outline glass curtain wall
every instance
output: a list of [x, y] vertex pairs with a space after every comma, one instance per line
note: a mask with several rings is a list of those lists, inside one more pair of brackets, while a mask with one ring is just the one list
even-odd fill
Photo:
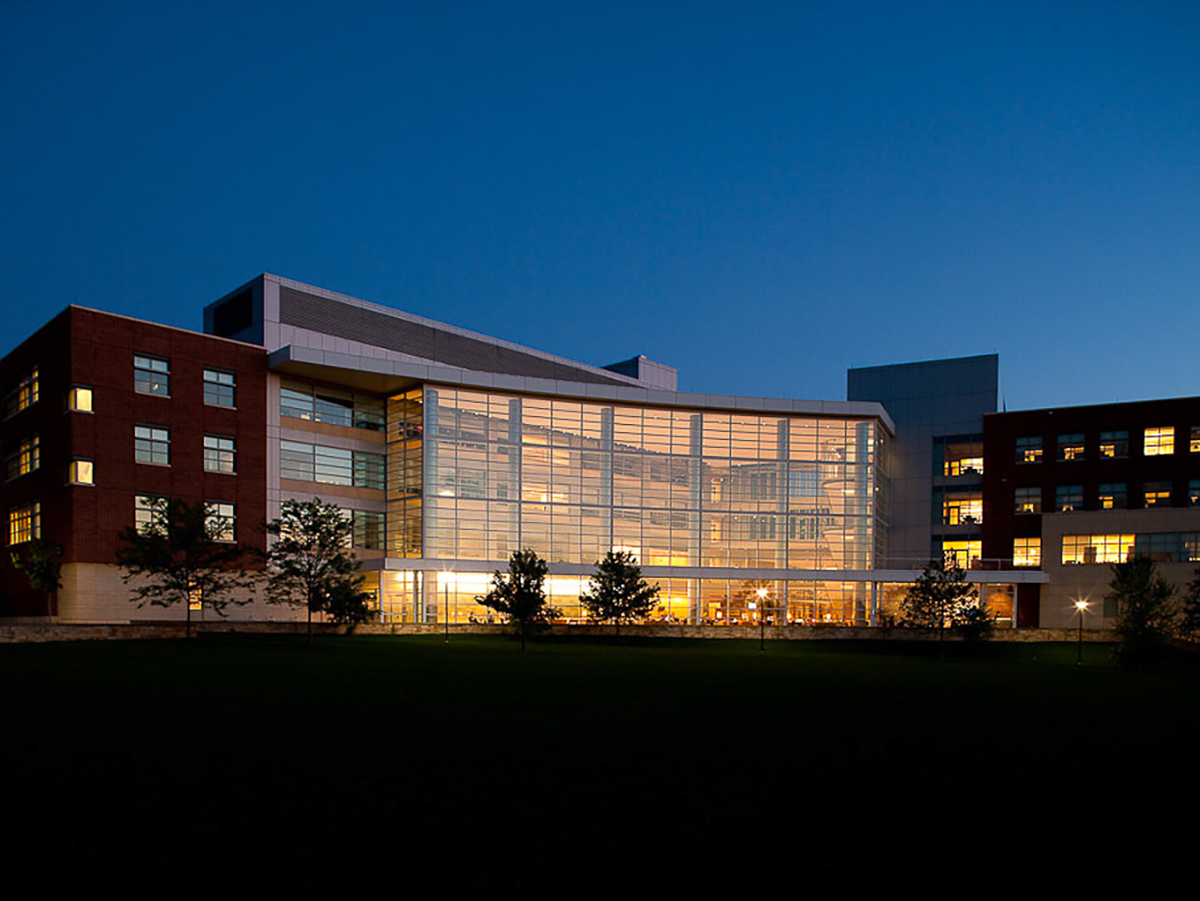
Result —
[[[388, 405], [388, 555], [442, 560], [505, 561], [516, 548], [531, 547], [552, 563], [592, 564], [611, 548], [632, 552], [643, 565], [758, 568], [869, 569], [882, 545], [885, 478], [880, 458], [882, 436], [875, 421], [652, 408], [504, 394], [430, 385], [390, 398]], [[769, 586], [775, 607], [755, 605], [739, 583], [726, 580], [664, 579], [660, 619], [707, 622], [749, 622], [764, 614], [771, 621], [865, 621], [870, 586], [845, 583], [781, 583]], [[426, 606], [434, 613], [458, 621], [487, 618], [473, 598], [488, 588], [475, 575], [446, 573], [424, 588]], [[551, 578], [551, 598], [569, 620], [580, 617], [578, 593], [586, 578]]]

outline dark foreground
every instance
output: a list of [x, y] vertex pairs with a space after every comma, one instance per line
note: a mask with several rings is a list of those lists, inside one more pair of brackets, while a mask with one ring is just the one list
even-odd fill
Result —
[[1085, 647], [1085, 667], [1076, 667], [1074, 645], [1002, 645], [968, 658], [957, 648], [943, 661], [920, 646], [830, 642], [758, 644], [727, 641], [606, 644], [562, 640], [533, 644], [524, 655], [508, 639], [372, 638], [318, 640], [230, 637], [181, 642], [126, 642], [0, 647], [0, 760], [3, 764], [6, 872], [39, 885], [47, 898], [78, 890], [115, 897], [246, 896], [398, 897], [431, 888], [449, 896], [644, 894], [800, 895], [920, 884], [931, 896], [990, 895], [1005, 886], [1067, 891], [1075, 880], [1157, 893], [1157, 878], [1190, 866], [1200, 739], [1200, 665], [1183, 655], [1153, 673], [1115, 670], [1104, 646]]

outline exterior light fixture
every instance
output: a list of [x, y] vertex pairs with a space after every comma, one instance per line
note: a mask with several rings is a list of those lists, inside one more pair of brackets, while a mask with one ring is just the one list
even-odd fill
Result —
[[1089, 607], [1089, 602], [1085, 599], [1075, 599], [1074, 604], [1079, 616], [1077, 658], [1077, 666], [1082, 664], [1082, 648], [1083, 626], [1084, 615]]
[[765, 601], [768, 591], [765, 587], [758, 587], [755, 593], [759, 599], [758, 610], [758, 616], [760, 624], [760, 652], [765, 651]]

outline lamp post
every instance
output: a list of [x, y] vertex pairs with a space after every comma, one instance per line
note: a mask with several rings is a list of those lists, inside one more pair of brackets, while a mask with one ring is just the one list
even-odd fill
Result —
[[1074, 603], [1079, 615], [1078, 637], [1077, 660], [1077, 666], [1082, 664], [1082, 651], [1083, 623], [1084, 615], [1089, 605], [1088, 601], [1083, 599], [1077, 599]]
[[767, 589], [764, 587], [760, 587], [756, 590], [756, 594], [759, 600], [758, 607], [758, 616], [760, 623], [760, 652], [765, 651], [765, 599], [767, 595]]

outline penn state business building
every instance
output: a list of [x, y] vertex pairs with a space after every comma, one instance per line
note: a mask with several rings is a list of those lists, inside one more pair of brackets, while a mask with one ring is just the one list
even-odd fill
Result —
[[[344, 509], [381, 623], [483, 622], [488, 612], [474, 601], [516, 548], [532, 548], [549, 562], [548, 594], [567, 622], [584, 621], [578, 599], [597, 560], [611, 549], [631, 551], [662, 592], [656, 620], [714, 626], [749, 623], [870, 626], [890, 623], [905, 587], [931, 555], [958, 559], [1003, 626], [1052, 624], [1058, 603], [1043, 553], [1030, 557], [1027, 532], [1059, 528], [1039, 509], [1037, 523], [993, 514], [984, 473], [1004, 470], [985, 449], [995, 421], [1015, 414], [997, 413], [998, 361], [995, 355], [850, 370], [846, 400], [799, 400], [680, 392], [676, 369], [639, 355], [604, 367], [582, 363], [272, 275], [263, 275], [203, 308], [203, 332], [188, 331], [71, 305], [0, 361], [7, 406], [0, 434], [7, 460], [3, 502], [10, 551], [41, 537], [62, 561], [63, 587], [51, 598], [33, 591], [6, 558], [0, 562], [0, 616], [78, 622], [178, 619], [180, 611], [135, 607], [115, 561], [121, 529], [148, 525], [163, 497], [206, 503], [220, 538], [264, 550], [263, 523], [277, 516], [283, 500], [320, 498]], [[1200, 508], [1187, 493], [1200, 452], [1196, 402], [1181, 400], [1172, 427], [1197, 446], [1177, 455], [1169, 500], [1186, 532]], [[290, 619], [295, 612], [256, 601], [228, 610], [231, 619]], [[1195, 551], [1180, 537], [1174, 563]], [[1038, 482], [1049, 498], [1057, 470]]]

